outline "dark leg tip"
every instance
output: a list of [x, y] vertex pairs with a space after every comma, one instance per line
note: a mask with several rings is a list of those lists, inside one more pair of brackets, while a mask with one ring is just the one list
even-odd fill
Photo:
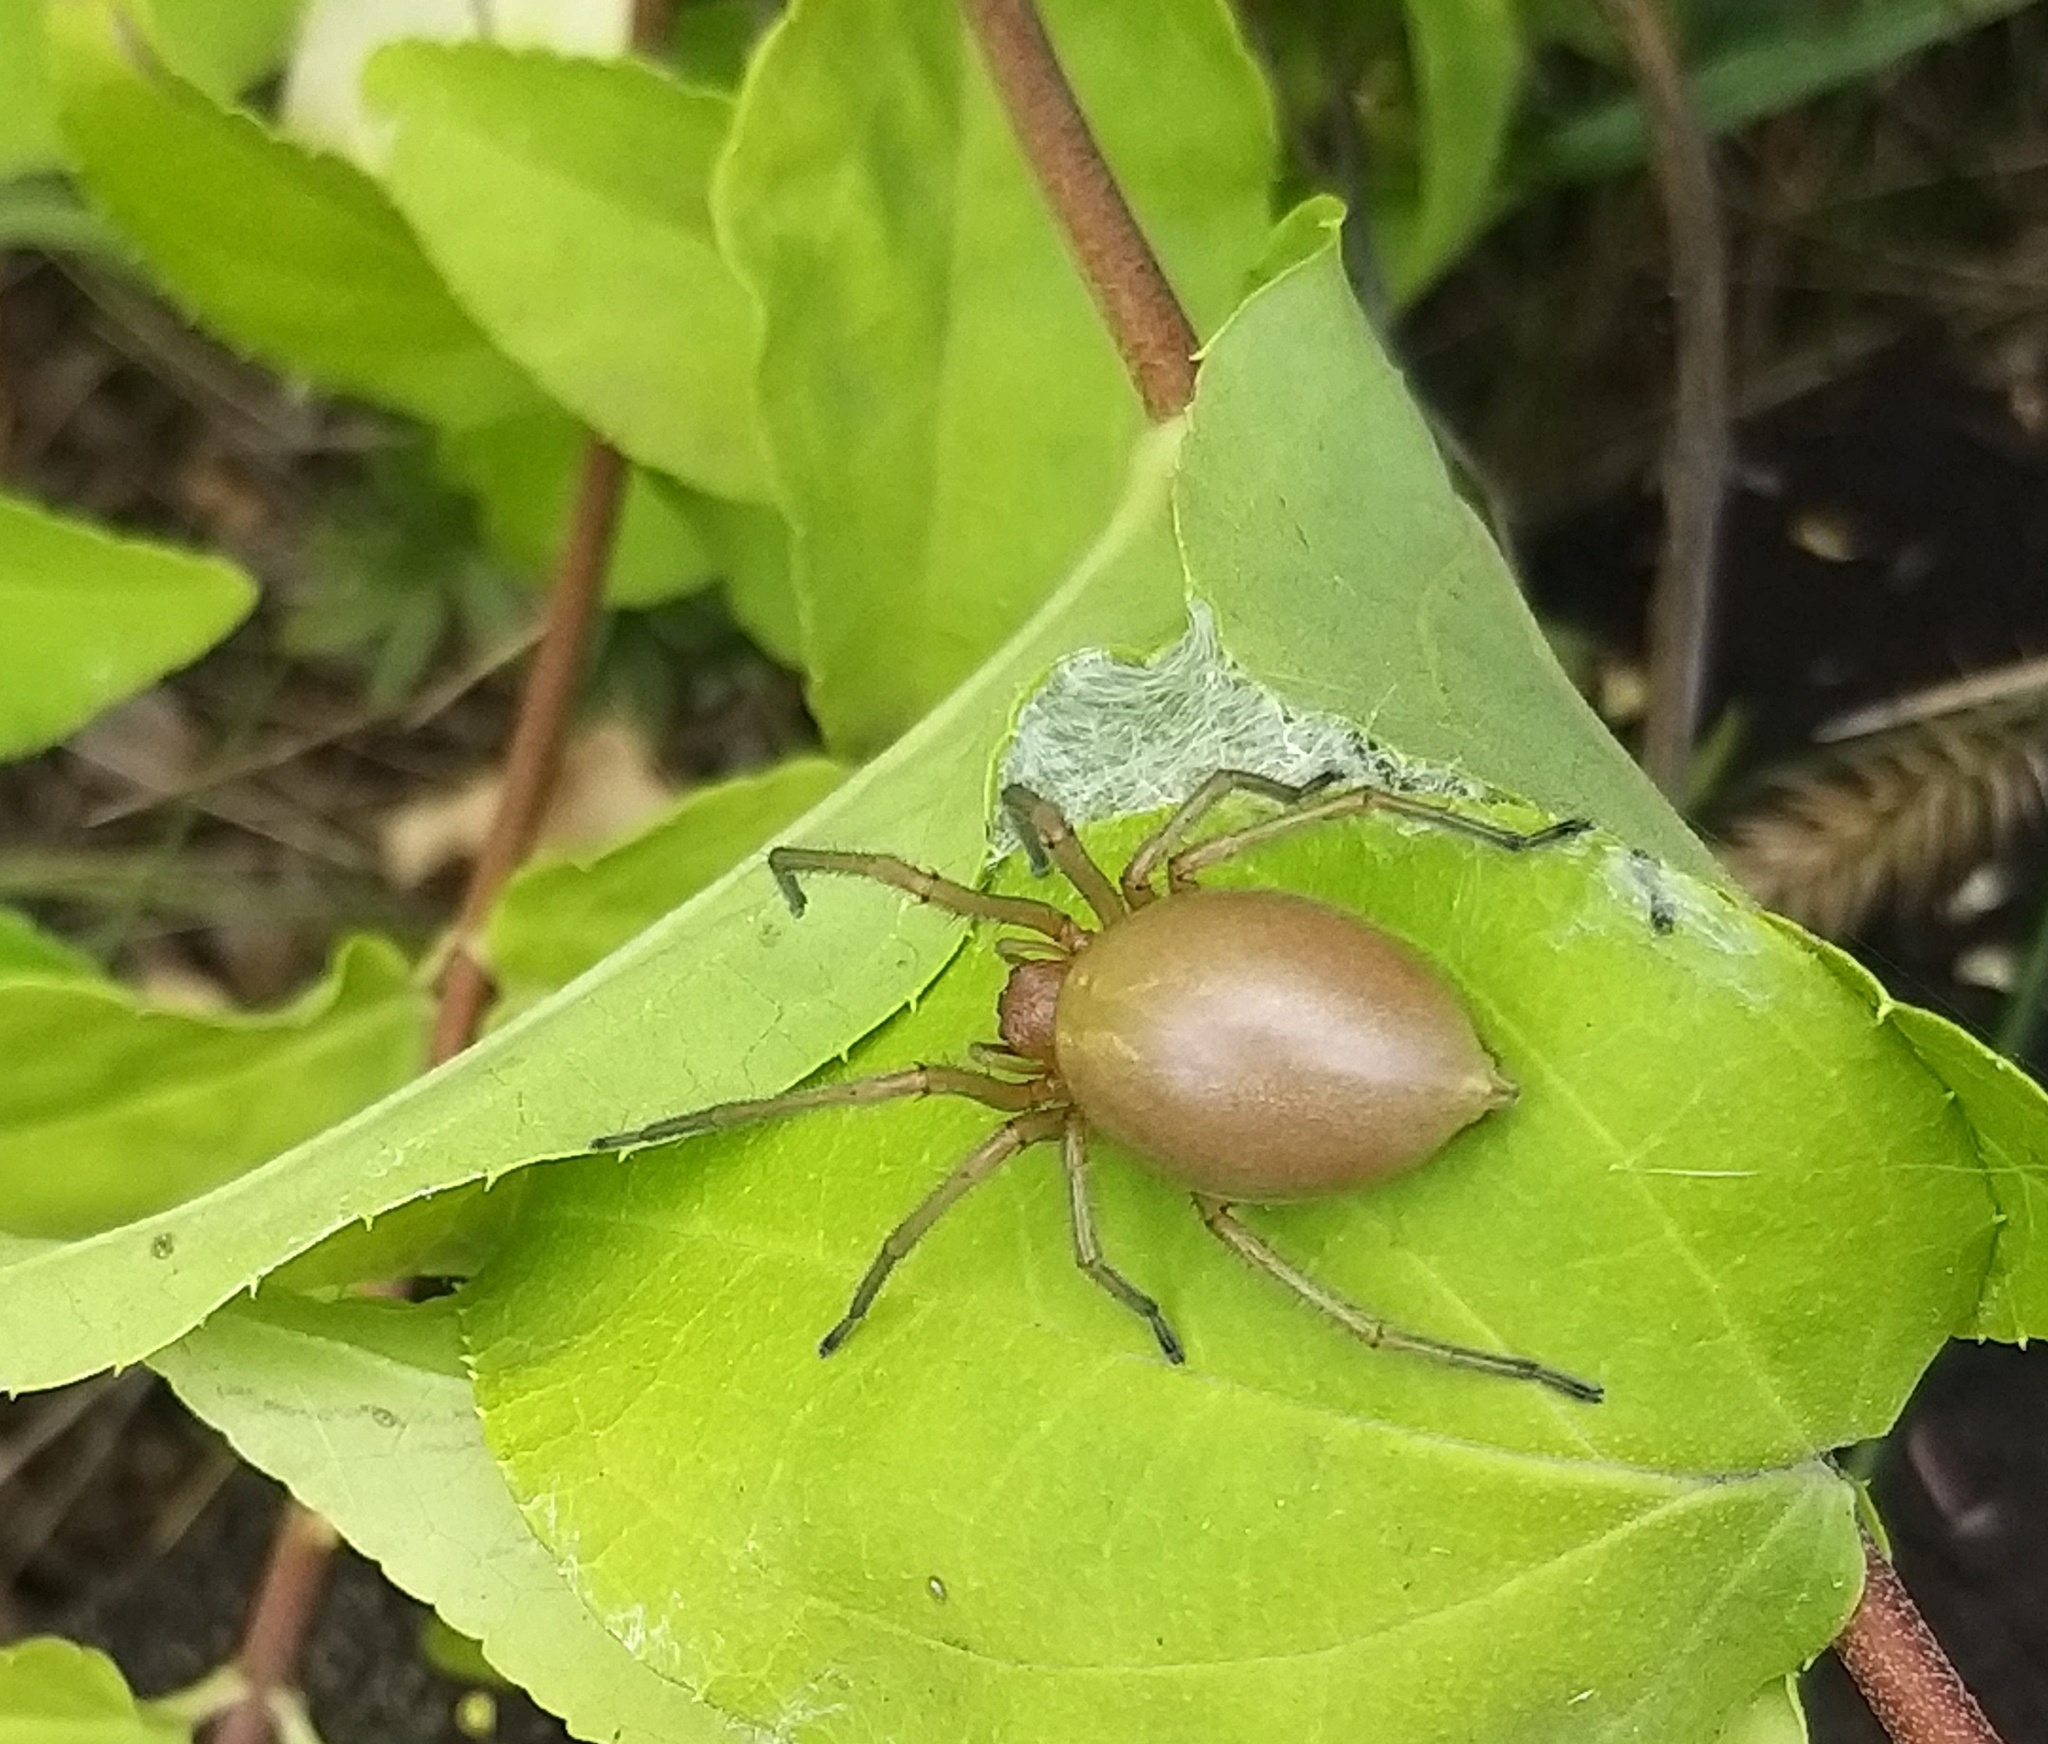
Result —
[[768, 866], [782, 896], [793, 917], [800, 918], [805, 914], [807, 900], [795, 873], [782, 859], [781, 849], [771, 849], [767, 857]]
[[1186, 1360], [1185, 1350], [1177, 1336], [1162, 1317], [1155, 1317], [1152, 1322], [1153, 1329], [1163, 1355], [1170, 1364], [1177, 1366], [1185, 1364]]
[[858, 1322], [850, 1318], [841, 1321], [829, 1330], [819, 1342], [818, 1353], [821, 1358], [829, 1358], [841, 1347], [857, 1326]]

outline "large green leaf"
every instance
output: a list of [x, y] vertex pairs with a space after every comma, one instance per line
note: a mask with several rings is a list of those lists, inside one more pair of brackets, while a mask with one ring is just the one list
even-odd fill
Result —
[[42, 1636], [0, 1648], [0, 1734], [11, 1744], [187, 1744], [192, 1728], [150, 1704], [137, 1703], [116, 1666], [105, 1655], [64, 1640]]
[[0, 1229], [29, 1236], [77, 1236], [123, 1224], [200, 1195], [375, 1100], [416, 1072], [425, 1044], [429, 1002], [402, 955], [384, 942], [363, 937], [343, 946], [326, 981], [275, 1014], [204, 1016], [157, 1007], [113, 982], [45, 976], [0, 979], [0, 1058], [36, 1061], [36, 1070], [0, 1073]]
[[[584, 442], [576, 423], [497, 350], [451, 297], [403, 221], [376, 184], [352, 165], [281, 139], [248, 113], [231, 110], [139, 51], [110, 0], [74, 0], [51, 13], [50, 28], [65, 137], [92, 198], [140, 253], [153, 276], [201, 325], [274, 367], [440, 426], [450, 473], [480, 495], [501, 549], [530, 570], [546, 567], [561, 543]], [[670, 505], [637, 480], [630, 491], [608, 585], [614, 597], [645, 604], [703, 585], [710, 573], [693, 531]]]
[[765, 500], [772, 494], [755, 430], [751, 377], [757, 325], [751, 302], [717, 253], [707, 201], [711, 169], [731, 121], [732, 101], [722, 94], [688, 90], [645, 62], [568, 59], [477, 44], [445, 46], [414, 43], [385, 50], [371, 67], [368, 92], [396, 123], [383, 181], [446, 279], [480, 323], [552, 393], [633, 458], [714, 493]]
[[[361, 1115], [196, 1199], [103, 1235], [63, 1244], [0, 1245], [0, 1391], [48, 1386], [149, 1354], [183, 1334], [232, 1296], [337, 1229], [453, 1186], [584, 1150], [591, 1135], [677, 1104], [772, 1091], [818, 1068], [912, 997], [957, 948], [960, 927], [928, 912], [905, 913], [882, 892], [857, 892], [800, 926], [791, 920], [756, 858], [735, 867], [576, 984]], [[1157, 433], [1140, 447], [1128, 500], [1086, 563], [1010, 645], [886, 756], [862, 768], [792, 830], [812, 839], [884, 844], [924, 863], [972, 876], [985, 854], [990, 765], [1020, 696], [1062, 655], [1077, 647], [1151, 647], [1168, 638], [1181, 611], [1180, 576], [1165, 508], [1176, 429]]]
[[[962, 679], [1025, 618], [1100, 525], [1115, 499], [1140, 410], [1100, 322], [1047, 214], [950, 0], [799, 0], [755, 57], [713, 199], [728, 252], [766, 311], [759, 391], [769, 447], [795, 533], [795, 575], [813, 704], [833, 748], [860, 756], [885, 744]], [[1119, 178], [1199, 326], [1212, 327], [1229, 308], [1264, 241], [1273, 143], [1265, 93], [1220, 0], [1055, 0], [1047, 21]]]
[[[1424, 949], [1461, 990], [1522, 1098], [1398, 1184], [1257, 1219], [1286, 1250], [1399, 1324], [1536, 1355], [1607, 1385], [1601, 1408], [1363, 1350], [1246, 1271], [1206, 1236], [1181, 1196], [1102, 1145], [1097, 1198], [1110, 1255], [1163, 1302], [1192, 1352], [1186, 1373], [1160, 1364], [1144, 1329], [1072, 1269], [1058, 1171], [1043, 1151], [974, 1196], [909, 1261], [854, 1344], [827, 1369], [814, 1349], [881, 1235], [994, 1118], [973, 1106], [845, 1111], [538, 1179], [519, 1230], [468, 1297], [474, 1369], [490, 1438], [534, 1524], [601, 1618], [641, 1618], [650, 1663], [757, 1723], [822, 1687], [847, 1707], [818, 1737], [1178, 1739], [1197, 1714], [1214, 1742], [1325, 1727], [1400, 1742], [1587, 1732], [1703, 1740], [1733, 1704], [1825, 1643], [1856, 1593], [1853, 1493], [1821, 1463], [1827, 1448], [1884, 1429], [1943, 1336], [1971, 1319], [1993, 1239], [1993, 1205], [1968, 1132], [1942, 1088], [1855, 992], [1738, 900], [1651, 866], [1607, 839], [1524, 859], [1402, 824], [1349, 824], [1265, 852], [1228, 875], [1338, 901]], [[1002, 967], [978, 947], [849, 1061], [849, 1072], [962, 1054], [989, 1030]], [[1129, 849], [1131, 824], [1096, 839]]]
[[481, 1645], [490, 1662], [583, 1737], [619, 1744], [745, 1744], [749, 1736], [638, 1661], [591, 1618], [521, 1521], [483, 1442], [449, 1304], [315, 1303], [266, 1296], [262, 1303], [233, 1307], [152, 1360], [189, 1408], [220, 1431], [244, 1458], [278, 1478], [404, 1588]]
[[0, 758], [18, 756], [60, 740], [96, 714], [194, 659], [225, 636], [254, 606], [257, 591], [245, 575], [221, 560], [125, 538], [0, 495], [0, 615], [8, 629], [0, 650]]
[[[1409, 823], [1362, 820], [1298, 836], [1215, 876], [1300, 890], [1365, 914], [1426, 953], [1460, 990], [1522, 1097], [1398, 1183], [1257, 1218], [1284, 1249], [1402, 1325], [1535, 1355], [1606, 1384], [1602, 1407], [1368, 1352], [1238, 1265], [1203, 1233], [1179, 1194], [1104, 1144], [1096, 1192], [1110, 1254], [1163, 1301], [1192, 1350], [1187, 1372], [1160, 1364], [1143, 1329], [1071, 1268], [1059, 1175], [1042, 1153], [982, 1188], [916, 1252], [831, 1369], [814, 1352], [882, 1232], [993, 1122], [986, 1110], [938, 1103], [836, 1112], [537, 1176], [520, 1227], [463, 1299], [487, 1433], [532, 1523], [590, 1606], [657, 1668], [762, 1725], [802, 1703], [814, 1737], [1163, 1739], [1355, 1732], [1394, 1741], [1607, 1736], [1702, 1742], [1834, 1634], [1860, 1579], [1853, 1492], [1825, 1463], [1828, 1448], [1884, 1430], [1945, 1335], [1977, 1326], [1988, 1290], [2023, 1299], [2042, 1262], [1999, 1234], [2012, 1176], [2041, 1178], [2048, 1127], [2037, 1102], [1994, 1088], [2002, 1149], [1974, 1129], [1898, 1014], [1806, 940], [1633, 844], [1646, 835], [1698, 860], [1545, 667], [1505, 576], [1471, 537], [1323, 252], [1261, 293], [1212, 347], [1175, 503], [1187, 564], [1231, 651], [1294, 707], [1270, 728], [1276, 743], [1308, 734], [1311, 708], [1438, 746], [1467, 718], [1462, 772], [1405, 765], [1440, 791], [1516, 766], [1552, 805], [1623, 820], [1624, 831], [1521, 857]], [[989, 1033], [1002, 967], [977, 947], [847, 1061], [847, 1072], [950, 1058]], [[1077, 687], [1113, 766], [1151, 760], [1143, 732], [1204, 734], [1237, 704], [1226, 671], [1170, 660], [1180, 686], [1132, 719], [1098, 667]], [[811, 916], [826, 925], [861, 897], [821, 887]], [[1129, 851], [1142, 822], [1093, 832], [1106, 857]], [[1783, 1698], [1747, 1717], [1783, 1735]], [[1366, 456], [1389, 496], [1359, 501]]]

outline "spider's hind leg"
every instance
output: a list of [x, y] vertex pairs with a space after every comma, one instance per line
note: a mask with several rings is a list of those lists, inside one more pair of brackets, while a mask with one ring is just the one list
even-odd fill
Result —
[[1232, 1251], [1294, 1292], [1371, 1347], [1403, 1351], [1510, 1379], [1532, 1381], [1584, 1403], [1598, 1403], [1604, 1396], [1604, 1388], [1525, 1357], [1465, 1346], [1398, 1329], [1364, 1311], [1290, 1263], [1235, 1216], [1230, 1203], [1207, 1194], [1195, 1194], [1195, 1206], [1205, 1225]]
[[1074, 1253], [1077, 1266], [1119, 1303], [1146, 1321], [1167, 1361], [1177, 1365], [1185, 1362], [1185, 1349], [1157, 1303], [1103, 1259], [1088, 1191], [1085, 1123], [1077, 1112], [1068, 1112], [1061, 1151], [1068, 1186]]
[[995, 1129], [889, 1233], [857, 1286], [845, 1315], [826, 1333], [819, 1346], [820, 1356], [832, 1356], [866, 1316], [890, 1274], [949, 1208], [1021, 1150], [1057, 1134], [1066, 1117], [1065, 1108], [1040, 1108], [1020, 1115]]

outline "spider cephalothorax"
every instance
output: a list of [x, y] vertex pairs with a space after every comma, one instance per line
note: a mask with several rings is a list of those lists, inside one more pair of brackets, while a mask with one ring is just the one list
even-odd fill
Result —
[[[1577, 833], [1578, 822], [1523, 834], [1377, 787], [1294, 786], [1237, 771], [1213, 774], [1139, 849], [1112, 884], [1053, 805], [1022, 787], [1007, 788], [1003, 802], [1037, 870], [1057, 865], [1096, 916], [1092, 933], [1051, 903], [973, 890], [887, 855], [777, 847], [768, 862], [794, 912], [804, 911], [800, 873], [872, 877], [933, 905], [1022, 929], [996, 945], [1013, 967], [997, 1003], [999, 1045], [973, 1048], [979, 1071], [936, 1064], [698, 1111], [593, 1141], [596, 1148], [626, 1148], [809, 1108], [929, 1094], [969, 1096], [1009, 1115], [888, 1237], [821, 1349], [828, 1355], [859, 1325], [891, 1271], [948, 1208], [1020, 1150], [1057, 1137], [1067, 1175], [1076, 1260], [1089, 1277], [1148, 1323], [1169, 1361], [1184, 1361], [1183, 1347], [1157, 1303], [1102, 1258], [1087, 1190], [1087, 1135], [1100, 1130], [1191, 1193], [1202, 1220], [1222, 1241], [1372, 1345], [1405, 1349], [1597, 1401], [1600, 1388], [1529, 1359], [1457, 1345], [1388, 1327], [1297, 1270], [1232, 1214], [1233, 1203], [1286, 1201], [1357, 1187], [1412, 1167], [1515, 1093], [1478, 1040], [1456, 995], [1424, 961], [1361, 918], [1282, 890], [1201, 890], [1196, 874], [1286, 830], [1378, 808], [1521, 851]], [[1266, 821], [1184, 846], [1195, 825], [1225, 797], [1244, 791], [1289, 808]]]

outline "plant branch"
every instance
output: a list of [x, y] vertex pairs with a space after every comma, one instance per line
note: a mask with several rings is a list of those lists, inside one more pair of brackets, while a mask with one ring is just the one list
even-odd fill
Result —
[[1676, 335], [1676, 380], [1672, 422], [1663, 463], [1664, 529], [1649, 622], [1649, 695], [1643, 751], [1644, 766], [1669, 798], [1683, 793], [1705, 689], [1722, 505], [1731, 447], [1728, 345], [1728, 255], [1708, 141], [1693, 101], [1660, 0], [1599, 0], [1604, 14], [1628, 52], [1647, 115], [1653, 169], [1665, 212]]
[[1893, 1569], [1866, 1531], [1862, 1537], [1867, 1572], [1862, 1597], [1834, 1649], [1893, 1744], [2001, 1744], [1997, 1734], [1957, 1673]]
[[1193, 398], [1198, 337], [1103, 155], [1056, 56], [1033, 0], [959, 0], [1025, 156], [1067, 240], [1151, 420], [1161, 423], [1183, 412]]
[[574, 513], [539, 643], [527, 675], [506, 756], [504, 782], [488, 834], [476, 858], [454, 924], [453, 942], [439, 985], [439, 1007], [429, 1053], [429, 1066], [437, 1066], [469, 1045], [492, 988], [474, 944], [503, 885], [530, 850], [555, 781], [568, 720], [577, 693], [623, 494], [626, 462], [610, 445], [592, 440], [586, 454]]

